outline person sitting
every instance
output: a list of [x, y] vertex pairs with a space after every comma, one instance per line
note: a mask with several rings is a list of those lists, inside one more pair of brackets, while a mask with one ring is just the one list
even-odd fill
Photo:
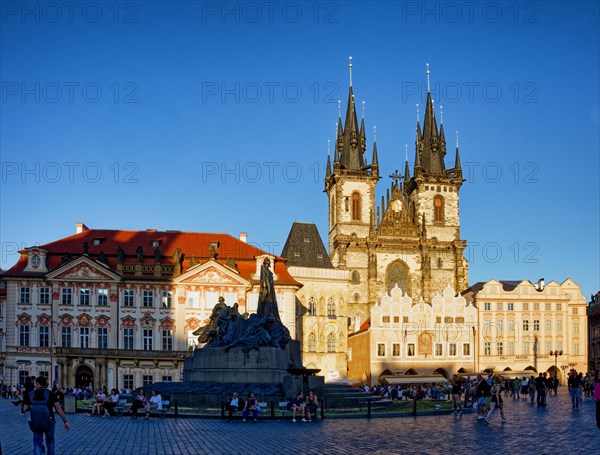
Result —
[[144, 389], [140, 389], [133, 401], [131, 408], [132, 419], [137, 419], [137, 410], [146, 407], [146, 402], [147, 398]]
[[258, 404], [254, 397], [254, 393], [250, 392], [246, 401], [244, 408], [242, 412], [243, 422], [246, 422], [251, 410], [253, 412], [253, 416], [254, 422], [257, 422], [258, 412]]
[[111, 392], [110, 396], [105, 399], [104, 404], [105, 416], [116, 416], [115, 409], [118, 404], [119, 400], [119, 395], [117, 390], [113, 388]]
[[300, 416], [303, 422], [306, 422], [306, 419], [304, 417], [306, 411], [305, 407], [305, 403], [302, 394], [302, 392], [298, 392], [296, 396], [292, 401], [292, 422], [296, 422], [295, 415], [296, 417], [296, 412], [300, 412]]
[[233, 414], [234, 413], [238, 411], [240, 407], [240, 400], [237, 393], [235, 391], [229, 403], [228, 404], [228, 418], [227, 423], [231, 422]]
[[150, 411], [155, 410], [162, 411], [162, 398], [160, 394], [156, 390], [152, 390], [150, 399], [147, 401], [146, 410], [146, 414], [145, 419], [148, 420], [150, 416]]
[[98, 391], [96, 395], [96, 401], [93, 406], [92, 409], [92, 415], [97, 414], [99, 417], [103, 412], [103, 408], [104, 400], [106, 399], [106, 395], [103, 393], [102, 389], [98, 389]]
[[306, 411], [308, 419], [308, 421], [311, 421], [311, 415], [314, 415], [315, 419], [317, 418], [318, 400], [314, 390], [309, 390], [306, 400]]

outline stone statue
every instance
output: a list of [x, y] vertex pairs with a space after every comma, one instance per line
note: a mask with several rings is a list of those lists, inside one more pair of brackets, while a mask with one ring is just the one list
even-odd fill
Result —
[[101, 250], [99, 257], [98, 256], [98, 261], [104, 263], [104, 264], [108, 264], [108, 261], [106, 256], [104, 252], [102, 251]]
[[61, 265], [63, 265], [71, 261], [72, 261], [72, 256], [68, 253], [64, 253], [62, 256], [61, 261]]
[[143, 256], [144, 258], [143, 252], [143, 248], [140, 246], [138, 246], [136, 250], [137, 261], [140, 263], [144, 262], [143, 261]]
[[270, 313], [278, 322], [282, 322], [280, 320], [276, 298], [273, 278], [273, 274], [270, 269], [270, 259], [266, 258], [263, 262], [260, 273], [260, 286], [258, 304], [257, 315], [262, 316]]
[[162, 254], [159, 248], [157, 248], [159, 247], [155, 248], [154, 253], [155, 261], [158, 263], [160, 263], [162, 259]]
[[86, 255], [88, 254], [89, 250], [89, 246], [88, 242], [84, 242], [83, 245], [83, 254]]
[[267, 257], [262, 264], [258, 308], [257, 313], [248, 317], [240, 315], [237, 302], [231, 307], [227, 306], [223, 297], [219, 297], [218, 303], [214, 307], [208, 324], [196, 330], [193, 334], [197, 336], [199, 343], [207, 343], [204, 348], [224, 347], [226, 351], [239, 346], [245, 352], [263, 347], [273, 347], [284, 349], [291, 339], [289, 331], [282, 323], [279, 316], [273, 283], [273, 275], [270, 269], [270, 261]]
[[117, 251], [117, 255], [118, 261], [119, 263], [123, 263], [125, 258], [125, 253], [122, 247], [119, 244]]

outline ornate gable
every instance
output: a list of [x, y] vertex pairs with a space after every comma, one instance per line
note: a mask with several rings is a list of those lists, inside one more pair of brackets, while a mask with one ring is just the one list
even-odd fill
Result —
[[98, 327], [110, 327], [110, 318], [104, 315], [100, 315], [95, 318], [96, 320], [96, 324], [94, 324]]
[[62, 266], [47, 275], [48, 279], [56, 280], [75, 281], [83, 280], [88, 281], [111, 281], [120, 280], [119, 276], [103, 265], [97, 263], [84, 256], [79, 258]]
[[17, 317], [16, 325], [19, 326], [31, 326], [32, 323], [32, 319], [31, 315], [24, 313], [19, 314]]
[[147, 312], [148, 313], [144, 313], [144, 314], [140, 321], [140, 325], [142, 329], [144, 329], [155, 328], [156, 324], [156, 318], [152, 317], [151, 313]]
[[92, 318], [89, 314], [85, 313], [82, 314], [76, 317], [77, 321], [77, 326], [80, 327], [88, 327], [92, 325]]
[[45, 314], [39, 315], [37, 317], [36, 326], [49, 326], [51, 322], [51, 316], [48, 315], [44, 313]]
[[175, 321], [169, 317], [168, 316], [160, 320], [159, 328], [162, 329], [175, 331]]
[[195, 330], [200, 327], [200, 321], [196, 318], [191, 318], [186, 320], [185, 329], [186, 330]]
[[59, 317], [59, 326], [71, 326], [74, 318], [69, 314], [64, 314]]
[[127, 316], [121, 319], [121, 328], [131, 328], [135, 329], [137, 326], [136, 321], [137, 320], [130, 316]]
[[213, 260], [211, 260], [203, 264], [198, 265], [189, 270], [174, 281], [179, 284], [183, 283], [196, 284], [221, 285], [250, 286], [249, 282], [230, 269]]

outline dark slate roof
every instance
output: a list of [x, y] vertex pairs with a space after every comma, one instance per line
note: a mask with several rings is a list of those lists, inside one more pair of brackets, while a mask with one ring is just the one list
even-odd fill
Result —
[[[503, 286], [503, 290], [509, 292], [515, 289], [523, 280], [498, 280]], [[463, 295], [470, 291], [476, 293], [480, 291], [487, 282], [477, 282], [461, 293]]]
[[287, 259], [287, 266], [296, 266], [322, 268], [334, 268], [320, 236], [316, 225], [312, 223], [304, 223], [294, 222], [282, 251], [281, 256]]

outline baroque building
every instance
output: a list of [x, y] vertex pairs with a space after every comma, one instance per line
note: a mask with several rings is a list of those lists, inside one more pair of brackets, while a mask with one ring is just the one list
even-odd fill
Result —
[[[342, 343], [338, 343], [339, 350], [334, 362], [330, 353], [315, 351], [311, 327], [315, 327], [315, 315], [311, 314], [311, 301], [332, 301], [338, 309], [335, 320], [326, 320], [330, 328], [334, 325], [344, 343], [347, 334], [357, 331], [371, 315], [371, 307], [396, 286], [416, 302], [431, 301], [435, 294], [449, 286], [459, 291], [468, 287], [468, 264], [463, 254], [467, 242], [460, 238], [459, 192], [463, 182], [458, 143], [455, 151], [453, 167], [445, 166], [446, 140], [443, 124], [438, 125], [434, 109], [434, 102], [428, 89], [423, 125], [417, 120], [415, 142], [414, 163], [411, 171], [407, 156], [404, 163], [398, 163], [405, 173], [389, 175], [392, 180], [378, 206], [376, 192], [381, 179], [375, 130], [369, 164], [367, 160], [367, 137], [363, 107], [360, 125], [358, 119], [350, 63], [350, 84], [344, 121], [339, 108], [333, 159], [328, 151], [324, 190], [328, 199], [328, 234], [329, 262], [318, 261], [315, 254], [301, 258], [304, 239], [294, 235], [294, 226], [282, 255], [288, 259], [291, 275], [304, 285], [298, 296], [299, 332], [305, 358], [314, 360], [317, 367], [345, 376]], [[322, 243], [314, 226], [310, 243]], [[295, 262], [294, 253], [302, 260]]]
[[546, 372], [551, 376], [557, 376], [563, 384], [566, 380], [566, 374], [572, 367], [579, 371], [587, 371], [587, 337], [586, 302], [578, 284], [569, 278], [560, 284], [554, 281], [545, 284], [543, 278], [535, 284], [527, 280], [519, 281], [500, 281], [494, 280], [476, 283], [461, 293], [467, 301], [478, 308], [479, 332], [476, 337], [477, 341], [477, 366], [479, 371], [495, 371], [510, 376], [537, 375], [538, 372]]
[[181, 380], [184, 358], [198, 341], [192, 332], [207, 323], [218, 298], [223, 297], [228, 305], [238, 304], [240, 313], [254, 313], [257, 308], [261, 266], [265, 258], [270, 258], [282, 321], [295, 339], [295, 294], [301, 285], [289, 275], [282, 258], [271, 255], [245, 242], [245, 233], [240, 240], [226, 234], [147, 230], [141, 231], [96, 230], [79, 223], [76, 234], [44, 245], [24, 249], [18, 262], [1, 276], [6, 287], [0, 298], [6, 329], [1, 338], [0, 371], [13, 383], [23, 383], [27, 375], [44, 375], [53, 381], [69, 387], [88, 385], [127, 388], [156, 382]]

